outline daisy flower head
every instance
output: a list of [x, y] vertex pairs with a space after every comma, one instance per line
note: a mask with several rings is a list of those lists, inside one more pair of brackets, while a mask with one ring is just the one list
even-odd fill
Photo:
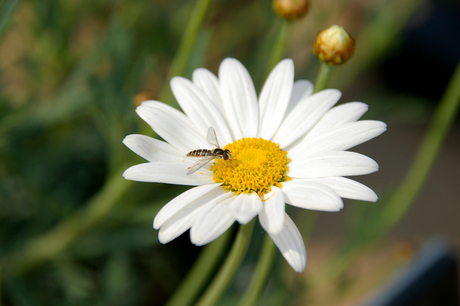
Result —
[[[369, 187], [343, 176], [365, 175], [379, 170], [377, 163], [369, 157], [347, 150], [377, 136], [386, 130], [386, 125], [379, 121], [357, 121], [369, 109], [365, 103], [353, 102], [334, 107], [342, 93], [335, 89], [327, 89], [313, 94], [313, 84], [305, 80], [294, 81], [294, 65], [291, 59], [282, 60], [273, 70], [267, 79], [258, 98], [251, 77], [243, 65], [235, 59], [227, 58], [220, 65], [218, 78], [206, 69], [195, 69], [192, 81], [176, 76], [171, 81], [171, 88], [183, 112], [157, 101], [145, 101], [135, 110], [164, 141], [141, 135], [128, 135], [123, 141], [126, 146], [148, 161], [126, 169], [123, 175], [128, 180], [186, 185], [195, 186], [167, 203], [154, 218], [153, 227], [159, 230], [159, 242], [167, 243], [190, 229], [191, 242], [199, 246], [207, 244], [220, 236], [236, 221], [244, 225], [257, 216], [263, 229], [268, 233], [294, 271], [302, 272], [306, 265], [306, 251], [300, 232], [285, 211], [285, 204], [307, 209], [325, 211], [339, 211], [343, 206], [342, 198], [370, 201], [377, 201], [377, 196]], [[214, 152], [216, 159], [205, 157]], [[216, 152], [217, 144], [221, 150]]]

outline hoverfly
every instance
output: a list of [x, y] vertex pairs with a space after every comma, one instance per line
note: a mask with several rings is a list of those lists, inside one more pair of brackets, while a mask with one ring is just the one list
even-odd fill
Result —
[[207, 164], [212, 160], [216, 158], [222, 158], [224, 161], [230, 159], [231, 157], [230, 151], [228, 150], [221, 149], [218, 143], [216, 133], [213, 127], [209, 127], [206, 139], [209, 144], [215, 148], [211, 150], [205, 149], [200, 149], [194, 150], [188, 153], [186, 157], [201, 157], [201, 160], [192, 166], [188, 168], [187, 176], [193, 173]]

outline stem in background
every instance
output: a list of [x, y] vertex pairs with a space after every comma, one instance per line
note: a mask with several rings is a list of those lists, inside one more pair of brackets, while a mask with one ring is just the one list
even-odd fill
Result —
[[177, 102], [174, 101], [169, 83], [172, 77], [182, 75], [187, 65], [199, 32], [209, 9], [212, 0], [198, 0], [191, 15], [184, 34], [179, 46], [178, 51], [174, 59], [168, 72], [168, 75], [159, 96], [159, 100], [165, 103], [177, 108]]
[[275, 256], [276, 247], [271, 238], [267, 233], [265, 236], [260, 256], [257, 262], [256, 268], [248, 290], [244, 296], [239, 304], [241, 306], [250, 306], [255, 305], [267, 283], [274, 262]]
[[240, 225], [235, 241], [230, 252], [221, 268], [211, 284], [196, 305], [201, 306], [208, 306], [216, 304], [220, 297], [224, 292], [230, 283], [239, 266], [245, 255], [250, 242], [253, 229], [255, 222], [255, 218], [251, 222], [245, 225]]
[[438, 153], [446, 137], [448, 132], [453, 124], [460, 105], [460, 62], [459, 62], [439, 104], [434, 114], [431, 125], [404, 180], [389, 200], [384, 210], [380, 216], [379, 231], [386, 231], [392, 228], [403, 216], [418, 195], [423, 185], [426, 180]]
[[282, 58], [284, 54], [287, 39], [287, 35], [289, 26], [289, 22], [284, 19], [281, 19], [280, 22], [281, 22], [280, 26], [275, 42], [272, 54], [271, 55], [266, 75], [268, 76], [271, 71], [278, 63]]
[[318, 75], [316, 80], [314, 92], [318, 92], [324, 89], [330, 77], [332, 69], [332, 66], [324, 62], [321, 62], [321, 67]]
[[47, 260], [51, 259], [57, 255], [80, 236], [89, 231], [108, 214], [116, 202], [131, 186], [133, 182], [124, 180], [121, 171], [114, 174], [113, 178], [105, 184], [101, 191], [91, 199], [85, 208], [66, 220], [62, 221], [53, 229], [37, 238], [33, 238], [25, 247], [3, 259], [5, 276], [13, 276], [22, 273], [35, 266], [41, 264]]
[[223, 252], [233, 231], [227, 230], [223, 235], [209, 245], [205, 247], [194, 264], [192, 268], [166, 305], [167, 306], [183, 306], [192, 305], [195, 299], [205, 283], [208, 279], [222, 255]]

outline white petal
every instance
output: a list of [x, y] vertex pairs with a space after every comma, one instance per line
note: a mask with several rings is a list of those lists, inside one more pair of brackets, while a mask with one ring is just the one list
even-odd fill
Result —
[[368, 120], [349, 123], [338, 126], [330, 130], [320, 134], [313, 138], [306, 138], [289, 151], [289, 157], [293, 160], [305, 158], [322, 152], [346, 150], [365, 142], [383, 133], [387, 127], [385, 123], [378, 121], [372, 121]]
[[295, 82], [292, 91], [291, 96], [286, 112], [285, 116], [287, 116], [297, 105], [302, 99], [306, 99], [308, 97], [312, 94], [314, 90], [314, 86], [313, 85], [310, 81], [306, 80], [299, 80]]
[[297, 140], [308, 132], [323, 116], [339, 99], [341, 95], [340, 91], [333, 89], [327, 89], [313, 95], [298, 103], [298, 104], [283, 122], [274, 137], [273, 141], [280, 144], [280, 148], [284, 148]]
[[[285, 259], [294, 270], [299, 273], [305, 270], [307, 259], [306, 252], [304, 243], [300, 233], [298, 229], [294, 223], [289, 216], [285, 213], [285, 220], [283, 230], [277, 234], [269, 234], [273, 241], [280, 251]], [[264, 222], [259, 214], [259, 219], [261, 223]]]
[[168, 219], [161, 227], [159, 231], [158, 238], [161, 243], [165, 244], [173, 240], [181, 235], [191, 227], [197, 218], [201, 213], [209, 211], [214, 206], [210, 205], [199, 205], [201, 206], [190, 205], [194, 210], [187, 210], [183, 209], [172, 218]]
[[222, 195], [226, 193], [222, 188], [217, 188], [221, 184], [210, 184], [202, 186], [196, 187], [188, 190], [176, 197], [165, 205], [158, 213], [155, 217], [153, 224], [154, 229], [159, 229], [166, 221], [172, 217], [186, 206], [191, 205], [191, 207], [203, 205]]
[[[226, 192], [211, 199], [208, 197], [202, 197], [190, 203], [176, 213], [171, 217], [160, 227], [159, 236], [159, 241], [162, 243], [167, 243], [176, 238], [189, 229], [194, 224], [196, 220], [210, 212], [215, 206], [229, 198], [229, 193]], [[220, 194], [217, 191], [215, 195]]]
[[196, 245], [199, 246], [209, 243], [217, 238], [222, 234], [235, 222], [235, 218], [228, 212], [228, 203], [233, 200], [233, 198], [219, 203], [212, 208], [209, 212], [201, 214], [201, 217], [195, 220], [195, 221], [191, 228], [190, 233], [191, 242]]
[[195, 186], [213, 183], [213, 172], [203, 168], [193, 174], [187, 175], [187, 169], [190, 165], [190, 163], [181, 164], [174, 162], [169, 163], [167, 162], [154, 162], [150, 163], [145, 163], [136, 165], [129, 168], [123, 173], [123, 177], [128, 180], [143, 182], [165, 183], [169, 184], [188, 185]]
[[340, 197], [344, 198], [374, 202], [377, 202], [378, 197], [373, 190], [366, 186], [356, 181], [347, 178], [341, 177], [331, 177], [327, 178], [323, 178], [315, 179], [314, 181], [325, 185], [333, 189]]
[[286, 59], [277, 64], [268, 77], [261, 92], [259, 100], [259, 136], [265, 139], [271, 139], [275, 133], [284, 117], [291, 96], [291, 92], [293, 87], [294, 69], [294, 65], [292, 59]]
[[297, 179], [296, 179], [282, 183], [282, 189], [284, 193], [286, 202], [287, 203], [297, 207], [313, 210], [328, 211], [340, 211], [343, 207], [343, 201], [333, 189], [325, 185], [312, 181]]
[[171, 88], [180, 106], [194, 124], [201, 135], [206, 135], [209, 127], [213, 127], [218, 135], [220, 141], [223, 146], [233, 141], [225, 119], [220, 111], [200, 88], [190, 81], [181, 77], [174, 77], [171, 81]]
[[223, 115], [224, 112], [223, 105], [221, 97], [219, 85], [219, 81], [215, 75], [208, 70], [203, 68], [199, 68], [194, 70], [192, 78], [194, 83], [204, 91], [204, 92], [214, 104], [218, 108]]
[[307, 138], [312, 138], [323, 132], [346, 123], [353, 122], [357, 121], [368, 109], [368, 105], [364, 103], [360, 102], [350, 102], [337, 106], [333, 108], [325, 114], [321, 120], [316, 124], [312, 130], [308, 133]]
[[163, 103], [155, 101], [145, 101], [136, 110], [139, 116], [152, 127], [152, 129], [166, 141], [179, 150], [186, 153], [192, 150], [200, 148], [211, 148], [205, 139], [205, 134], [201, 134], [196, 130], [194, 125], [185, 114]]
[[299, 161], [292, 161], [289, 165], [289, 171], [288, 175], [292, 178], [314, 178], [325, 177], [348, 176], [369, 174], [378, 170], [378, 164], [372, 159], [359, 153], [344, 151], [337, 152], [336, 151], [322, 153]]
[[258, 194], [254, 192], [250, 194], [242, 193], [236, 197], [236, 199], [229, 204], [229, 211], [235, 218], [240, 224], [246, 224], [254, 218], [263, 208], [263, 204]]
[[132, 134], [125, 137], [123, 142], [127, 147], [140, 156], [149, 161], [169, 161], [171, 157], [174, 157], [182, 159], [184, 154], [166, 142], [162, 141], [143, 135], [136, 134]]
[[272, 191], [266, 194], [265, 197], [264, 207], [259, 214], [259, 219], [264, 230], [271, 234], [277, 234], [284, 229], [285, 201], [283, 191], [277, 187], [273, 186], [271, 187]]
[[258, 128], [258, 104], [255, 89], [253, 83], [249, 74], [242, 64], [237, 59], [227, 58], [220, 64], [219, 74], [221, 93], [227, 119], [232, 130], [235, 139], [240, 139], [244, 137], [256, 137]]

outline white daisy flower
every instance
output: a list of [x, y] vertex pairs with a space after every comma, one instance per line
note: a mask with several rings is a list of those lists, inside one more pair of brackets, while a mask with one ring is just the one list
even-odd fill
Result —
[[[159, 230], [159, 242], [168, 243], [189, 229], [192, 243], [201, 246], [215, 240], [236, 221], [244, 225], [258, 215], [261, 226], [266, 230], [285, 258], [295, 271], [302, 272], [306, 265], [306, 251], [300, 232], [285, 211], [285, 203], [301, 208], [324, 211], [339, 211], [343, 206], [342, 198], [370, 201], [377, 201], [377, 195], [369, 188], [344, 176], [363, 175], [378, 171], [378, 164], [370, 158], [347, 150], [377, 136], [386, 130], [386, 124], [378, 121], [357, 121], [369, 109], [365, 103], [351, 102], [332, 108], [340, 98], [341, 92], [335, 89], [329, 89], [313, 94], [313, 84], [305, 80], [294, 81], [294, 65], [291, 59], [282, 60], [270, 74], [258, 98], [250, 75], [240, 62], [228, 57], [220, 65], [219, 78], [206, 69], [196, 69], [193, 74], [193, 82], [179, 76], [171, 79], [171, 88], [183, 112], [157, 101], [145, 101], [135, 110], [165, 142], [142, 135], [129, 135], [123, 141], [125, 145], [149, 162], [130, 167], [123, 175], [128, 180], [196, 186], [178, 196], [165, 205], [156, 216], [153, 223], [154, 228]], [[215, 149], [207, 140], [208, 130], [215, 130], [220, 147], [230, 152], [228, 160], [216, 159], [191, 174], [189, 168], [194, 166], [201, 158], [186, 156], [195, 149]]]

